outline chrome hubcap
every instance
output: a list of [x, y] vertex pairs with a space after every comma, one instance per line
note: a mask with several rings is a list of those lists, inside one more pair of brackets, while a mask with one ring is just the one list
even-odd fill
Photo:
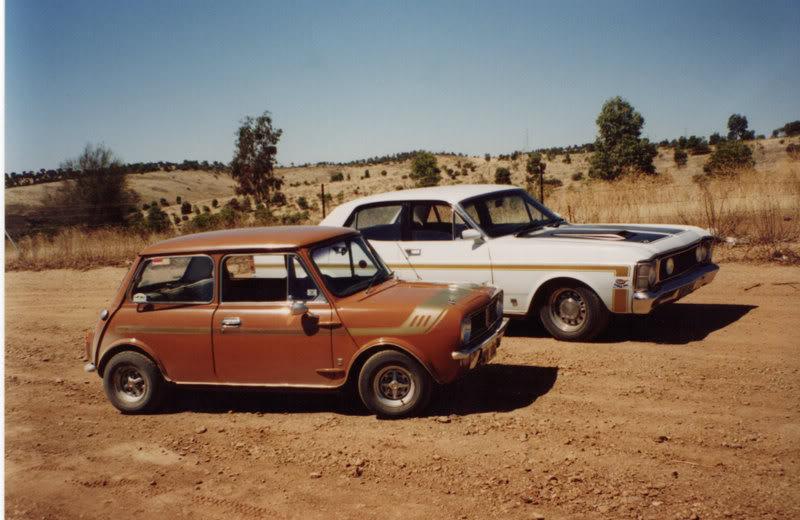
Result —
[[572, 289], [566, 289], [562, 288], [553, 292], [549, 300], [550, 315], [554, 324], [560, 329], [566, 332], [572, 332], [579, 329], [585, 322], [587, 314], [587, 308], [586, 303], [579, 293]]
[[137, 368], [131, 365], [128, 365], [117, 368], [114, 378], [114, 388], [115, 392], [120, 399], [130, 402], [136, 402], [143, 398], [147, 389], [145, 380]]
[[416, 391], [416, 387], [411, 373], [404, 367], [392, 365], [382, 368], [374, 378], [373, 389], [378, 400], [387, 406], [398, 407], [408, 403], [413, 397]]

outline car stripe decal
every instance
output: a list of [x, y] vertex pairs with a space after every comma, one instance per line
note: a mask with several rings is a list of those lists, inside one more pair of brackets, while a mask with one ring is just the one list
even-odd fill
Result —
[[116, 327], [115, 331], [122, 334], [127, 333], [138, 333], [167, 334], [210, 334], [211, 330], [211, 326], [205, 327], [162, 327], [130, 325], [128, 326], [120, 326]]
[[431, 270], [482, 270], [491, 269], [497, 271], [579, 271], [602, 272], [613, 272], [615, 276], [624, 277], [628, 277], [630, 272], [628, 266], [608, 265], [522, 265], [516, 264], [494, 265], [456, 264], [387, 264], [391, 269], [407, 269], [412, 266], [414, 269]]
[[454, 304], [470, 294], [472, 290], [466, 287], [458, 286], [451, 288], [445, 289], [435, 294], [429, 299], [416, 307], [401, 325], [393, 327], [373, 327], [349, 328], [350, 333], [354, 336], [393, 336], [426, 334], [436, 326], [444, 317], [448, 305]]

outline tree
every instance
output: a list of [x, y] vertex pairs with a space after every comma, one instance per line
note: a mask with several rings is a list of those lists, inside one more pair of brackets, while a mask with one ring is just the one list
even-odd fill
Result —
[[717, 132], [713, 132], [709, 137], [709, 144], [712, 145], [716, 145], [723, 141], [725, 139]]
[[535, 186], [538, 184], [540, 193], [540, 199], [543, 198], [543, 178], [546, 167], [546, 163], [543, 162], [541, 153], [535, 152], [530, 154], [529, 155], [526, 164], [526, 173], [527, 171], [526, 182], [528, 192], [532, 193]]
[[437, 186], [441, 180], [440, 170], [437, 165], [437, 161], [435, 156], [428, 152], [418, 152], [412, 160], [410, 178], [415, 181], [417, 187]]
[[783, 126], [772, 131], [772, 137], [777, 137], [782, 135], [788, 137], [792, 137], [800, 134], [800, 120], [795, 120], [787, 123]]
[[192, 204], [188, 201], [184, 201], [181, 205], [181, 212], [183, 215], [187, 215], [191, 213], [192, 211]]
[[748, 129], [748, 121], [745, 116], [738, 114], [733, 114], [729, 117], [727, 125], [729, 131], [727, 136], [729, 140], [750, 140], [754, 138], [755, 132]]
[[688, 159], [688, 155], [681, 147], [677, 147], [674, 149], [673, 158], [675, 163], [679, 168], [684, 167], [687, 163]]
[[594, 145], [594, 152], [590, 160], [589, 176], [606, 180], [613, 180], [629, 173], [639, 173], [655, 174], [653, 159], [657, 154], [656, 146], [640, 136], [645, 119], [626, 101], [618, 96], [605, 102], [596, 121], [599, 133]]
[[729, 176], [737, 174], [743, 170], [754, 167], [755, 163], [752, 157], [752, 151], [750, 147], [740, 141], [729, 140], [720, 143], [703, 168], [706, 173], [710, 175], [716, 175]]
[[270, 112], [265, 112], [255, 119], [249, 116], [242, 120], [238, 133], [235, 152], [231, 165], [230, 175], [238, 182], [236, 192], [240, 195], [252, 195], [257, 203], [263, 203], [268, 205], [271, 191], [279, 191], [284, 181], [275, 175], [274, 170], [276, 161], [277, 145], [282, 134], [282, 129], [273, 128]]
[[512, 184], [511, 179], [511, 173], [509, 169], [505, 167], [497, 167], [495, 174], [495, 184]]
[[52, 211], [52, 215], [46, 215], [45, 218], [61, 225], [86, 225], [94, 227], [108, 225], [120, 225], [125, 224], [127, 216], [135, 205], [138, 197], [127, 185], [121, 162], [109, 148], [101, 144], [97, 145], [87, 144], [82, 152], [78, 157], [64, 161], [60, 169], [78, 172], [73, 181], [66, 182], [55, 195], [46, 197], [43, 205]]

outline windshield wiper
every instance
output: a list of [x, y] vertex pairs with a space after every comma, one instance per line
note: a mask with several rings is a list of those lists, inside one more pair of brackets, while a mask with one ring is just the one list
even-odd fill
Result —
[[385, 273], [385, 271], [378, 270], [372, 277], [371, 277], [367, 286], [363, 291], [367, 292], [372, 288], [373, 284], [377, 282], [379, 276]]
[[517, 236], [534, 231], [540, 229], [544, 227], [558, 227], [562, 224], [566, 223], [565, 219], [561, 218], [551, 218], [544, 221], [539, 221], [531, 222], [523, 226], [514, 233], [516, 237]]

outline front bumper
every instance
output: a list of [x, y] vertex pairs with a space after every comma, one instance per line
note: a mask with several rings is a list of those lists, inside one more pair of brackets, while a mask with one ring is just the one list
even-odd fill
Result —
[[654, 308], [663, 304], [676, 301], [712, 281], [719, 270], [719, 266], [715, 264], [707, 264], [661, 284], [658, 288], [650, 291], [638, 291], [633, 293], [632, 312], [636, 314], [647, 314]]
[[452, 359], [459, 361], [466, 365], [468, 364], [470, 369], [487, 362], [494, 356], [499, 345], [500, 341], [506, 330], [510, 320], [509, 318], [501, 318], [500, 325], [495, 329], [493, 333], [483, 339], [479, 342], [464, 349], [451, 352]]

